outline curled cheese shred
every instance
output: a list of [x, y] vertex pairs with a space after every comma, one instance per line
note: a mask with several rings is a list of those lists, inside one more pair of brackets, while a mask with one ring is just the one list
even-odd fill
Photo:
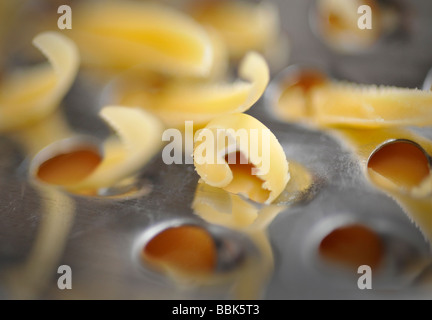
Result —
[[70, 88], [76, 76], [79, 65], [79, 56], [78, 51], [74, 43], [66, 37], [56, 32], [44, 32], [35, 37], [33, 43], [49, 60], [50, 65], [44, 64], [18, 71], [5, 79], [0, 88], [0, 131], [5, 131], [14, 129], [34, 122], [42, 119], [55, 110], [66, 93]]
[[[278, 197], [284, 189], [290, 178], [288, 170], [288, 163], [283, 149], [274, 135], [260, 122], [251, 116], [241, 113], [237, 113], [216, 118], [209, 122], [206, 127], [198, 132], [195, 137], [194, 154], [194, 165], [203, 182], [215, 187], [219, 187], [236, 194], [242, 194], [257, 202], [270, 203]], [[230, 154], [236, 154], [237, 159], [232, 161]], [[240, 160], [245, 157], [247, 161]], [[228, 137], [228, 143], [225, 142]]]
[[138, 105], [149, 109], [161, 118], [167, 126], [178, 127], [184, 126], [184, 121], [194, 121], [195, 124], [205, 124], [218, 115], [241, 112], [248, 110], [261, 96], [265, 90], [269, 80], [269, 71], [267, 63], [261, 55], [251, 51], [242, 61], [239, 67], [239, 76], [246, 81], [237, 81], [232, 84], [220, 83], [199, 83], [191, 81], [173, 81], [163, 84], [156, 92], [142, 87], [138, 88], [131, 88], [127, 85], [123, 85], [122, 92], [119, 93], [118, 102], [123, 105]]
[[320, 87], [312, 91], [312, 96], [313, 116], [315, 121], [320, 124], [326, 126], [342, 126], [372, 128], [396, 126], [405, 126], [412, 125], [423, 126], [432, 124], [432, 93], [429, 91], [392, 87], [379, 87], [371, 85], [362, 85], [333, 82], [328, 85]]
[[235, 59], [239, 59], [251, 50], [258, 51], [264, 53], [268, 47], [278, 43], [279, 31], [279, 17], [276, 8], [268, 3], [255, 4], [245, 1], [195, 1], [190, 8], [191, 15], [201, 23], [214, 29], [221, 35], [227, 45], [231, 57]]
[[333, 81], [327, 78], [322, 72], [305, 69], [300, 69], [293, 66], [287, 69], [283, 77], [272, 83], [267, 94], [268, 102], [272, 112], [284, 121], [305, 123], [323, 127], [346, 127], [372, 129], [390, 127], [415, 125], [420, 126], [430, 125], [432, 121], [432, 93], [426, 90], [370, 85]]
[[162, 143], [161, 136], [163, 128], [157, 118], [150, 114], [142, 110], [115, 106], [109, 106], [102, 109], [100, 113], [101, 117], [116, 131], [119, 137], [112, 137], [107, 139], [104, 145], [104, 156], [101, 163], [91, 174], [75, 185], [67, 186], [68, 189], [79, 192], [81, 190], [89, 190], [112, 186], [133, 174], [137, 171], [153, 157], [158, 151]]
[[99, 1], [91, 3], [86, 3], [77, 8], [73, 28], [70, 34], [80, 47], [84, 65], [118, 69], [127, 69], [138, 65], [145, 69], [172, 75], [189, 76], [206, 76], [210, 71], [213, 61], [213, 53], [211, 49], [211, 40], [203, 27], [189, 17], [171, 8], [162, 5], [125, 1]]

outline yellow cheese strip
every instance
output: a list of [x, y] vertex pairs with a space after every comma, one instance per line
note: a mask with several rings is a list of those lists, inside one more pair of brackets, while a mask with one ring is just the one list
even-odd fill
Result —
[[51, 65], [41, 65], [16, 72], [5, 79], [0, 88], [0, 131], [12, 130], [42, 119], [52, 112], [57, 108], [59, 103], [70, 88], [75, 78], [79, 65], [79, 57], [77, 48], [73, 42], [61, 34], [54, 32], [46, 32], [38, 35], [34, 39], [34, 44], [47, 58]]
[[85, 65], [107, 68], [126, 69], [139, 65], [143, 68], [172, 75], [191, 76], [205, 76], [209, 74], [213, 61], [213, 55], [211, 41], [204, 28], [189, 17], [180, 12], [168, 7], [161, 5], [128, 1], [97, 1], [90, 3], [83, 3], [74, 10], [74, 24], [70, 35], [77, 43], [80, 48]]
[[255, 4], [245, 1], [195, 1], [190, 8], [191, 15], [201, 23], [214, 29], [221, 35], [228, 47], [231, 57], [238, 59], [251, 50], [258, 51], [262, 53], [272, 44], [276, 43], [279, 36], [279, 19], [277, 9], [268, 3]]
[[135, 173], [153, 157], [159, 150], [162, 144], [161, 136], [163, 128], [158, 119], [143, 110], [116, 106], [109, 106], [102, 109], [100, 113], [101, 117], [115, 130], [119, 138], [111, 138], [107, 139], [104, 145], [104, 156], [102, 161], [98, 167], [87, 177], [82, 181], [67, 188], [74, 191], [95, 189], [112, 186], [117, 183]]
[[318, 71], [307, 68], [292, 67], [288, 69], [277, 79], [271, 85], [267, 94], [268, 103], [271, 110], [279, 119], [312, 124], [316, 126], [329, 127], [379, 128], [386, 127], [415, 125], [422, 126], [432, 124], [432, 92], [415, 89], [369, 85], [332, 81], [327, 80], [325, 75]]
[[[315, 86], [311, 91], [312, 96], [307, 98], [302, 91], [303, 99], [312, 98], [302, 104], [309, 103], [312, 111], [301, 110], [295, 113], [299, 118], [282, 119], [289, 121], [295, 120], [306, 121], [325, 128], [332, 127], [331, 133], [337, 137], [357, 154], [365, 174], [375, 186], [384, 191], [399, 204], [427, 238], [432, 242], [432, 221], [428, 213], [432, 212], [432, 202], [430, 198], [432, 191], [432, 178], [431, 174], [418, 185], [409, 189], [400, 185], [368, 167], [368, 159], [375, 149], [385, 142], [395, 139], [407, 139], [419, 144], [428, 154], [432, 155], [432, 142], [408, 130], [399, 128], [393, 126], [405, 124], [427, 124], [430, 120], [429, 112], [432, 97], [430, 92], [408, 89], [368, 86], [363, 86], [352, 84], [329, 83], [331, 84]], [[275, 109], [291, 107], [287, 96], [284, 105], [277, 104], [273, 106]], [[274, 91], [277, 97], [269, 97], [275, 101], [279, 101], [283, 88]], [[288, 110], [285, 114], [289, 114]]]
[[413, 222], [420, 230], [428, 242], [432, 245], [432, 203], [431, 194], [432, 186], [431, 181], [429, 178], [427, 188], [428, 194], [422, 197], [417, 197], [414, 190], [413, 194], [408, 194], [396, 189], [392, 182], [373, 170], [369, 169], [369, 177], [374, 184], [395, 200]]
[[217, 31], [211, 28], [206, 28], [207, 33], [209, 37], [211, 46], [211, 50], [213, 53], [213, 62], [210, 70], [206, 78], [198, 80], [207, 81], [211, 81], [220, 80], [224, 78], [228, 72], [229, 64], [229, 56], [228, 49], [223, 39]]
[[251, 51], [242, 61], [239, 67], [239, 77], [247, 81], [238, 80], [232, 84], [222, 83], [198, 83], [190, 81], [173, 81], [159, 84], [157, 89], [139, 86], [129, 85], [127, 81], [119, 87], [116, 100], [120, 105], [139, 106], [149, 109], [160, 117], [168, 127], [183, 127], [185, 121], [194, 121], [194, 125], [205, 124], [218, 115], [246, 111], [261, 97], [269, 81], [269, 71], [267, 63], [261, 55]]
[[[240, 113], [217, 117], [209, 122], [205, 128], [198, 132], [195, 138], [194, 153], [194, 163], [196, 170], [204, 182], [212, 186], [221, 188], [234, 193], [241, 193], [255, 201], [270, 203], [280, 195], [289, 180], [288, 163], [283, 149], [274, 135], [260, 122], [251, 116]], [[247, 156], [247, 164], [240, 164], [237, 159], [237, 164], [228, 163], [225, 158], [228, 154], [238, 152], [242, 156]], [[248, 140], [238, 139], [233, 135], [241, 132], [246, 133]], [[231, 142], [225, 144], [225, 137], [230, 137]], [[263, 150], [267, 148], [268, 154]], [[253, 148], [258, 152], [252, 152]]]
[[379, 87], [371, 85], [360, 85], [354, 84], [333, 82], [326, 86], [318, 87], [312, 91], [313, 120], [321, 125], [328, 126], [342, 126], [363, 128], [374, 128], [396, 126], [403, 126], [414, 125], [423, 126], [432, 124], [432, 93], [428, 91], [391, 87]]
[[[413, 141], [419, 144], [428, 154], [432, 154], [432, 142], [406, 129], [394, 128], [390, 129], [374, 130], [341, 129], [333, 131], [334, 135], [340, 139], [358, 155], [365, 174], [376, 187], [382, 190], [396, 201], [421, 231], [431, 244], [432, 242], [432, 200], [431, 196], [432, 192], [432, 176], [431, 174], [418, 186], [411, 189], [402, 188], [391, 180], [372, 169], [368, 168], [367, 164], [369, 157], [375, 149], [385, 142], [394, 139], [405, 139]], [[414, 170], [410, 169], [402, 168], [399, 170]]]

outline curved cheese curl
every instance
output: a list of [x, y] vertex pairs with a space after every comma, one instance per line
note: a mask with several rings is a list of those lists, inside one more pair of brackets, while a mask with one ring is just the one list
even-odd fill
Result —
[[147, 108], [160, 117], [167, 126], [176, 127], [184, 126], [184, 121], [194, 121], [195, 124], [205, 124], [218, 115], [241, 112], [248, 110], [261, 96], [265, 90], [269, 81], [269, 69], [267, 64], [263, 57], [257, 53], [251, 52], [245, 56], [239, 67], [239, 77], [247, 81], [239, 80], [231, 84], [225, 83], [200, 83], [189, 81], [174, 81], [163, 84], [161, 88], [155, 93], [142, 87], [136, 89], [125, 84], [119, 93], [118, 102], [123, 105], [138, 105]]
[[192, 19], [178, 11], [162, 5], [125, 1], [99, 1], [91, 3], [86, 3], [77, 8], [71, 35], [81, 49], [84, 65], [118, 69], [127, 69], [138, 65], [145, 69], [172, 75], [191, 76], [206, 76], [210, 71], [213, 61], [213, 53], [211, 49], [211, 41], [204, 28]]
[[104, 156], [102, 161], [96, 169], [82, 181], [66, 188], [75, 191], [96, 189], [104, 187], [110, 187], [133, 174], [148, 162], [160, 149], [162, 142], [161, 137], [163, 128], [159, 120], [152, 115], [140, 109], [126, 108], [118, 106], [109, 106], [102, 109], [100, 113], [101, 117], [115, 130], [118, 136], [107, 139], [104, 145]]
[[[283, 149], [274, 135], [260, 122], [251, 116], [241, 113], [237, 113], [218, 117], [209, 122], [205, 128], [197, 132], [195, 137], [194, 154], [194, 165], [203, 182], [215, 187], [219, 187], [236, 194], [242, 194], [257, 202], [270, 203], [280, 195], [290, 178], [288, 170], [288, 163]], [[230, 156], [234, 154], [236, 158]]]
[[432, 92], [413, 89], [367, 85], [362, 85], [333, 82], [329, 84], [312, 90], [311, 95], [314, 121], [322, 125], [329, 126], [342, 126], [371, 128], [414, 125], [423, 126], [432, 124]]
[[70, 88], [76, 76], [79, 65], [79, 56], [78, 51], [74, 43], [66, 37], [56, 32], [44, 32], [35, 37], [33, 41], [34, 45], [46, 56], [50, 64], [44, 64], [18, 71], [5, 79], [0, 88], [0, 131], [5, 131], [14, 129], [34, 122], [42, 119], [55, 110], [66, 93]]

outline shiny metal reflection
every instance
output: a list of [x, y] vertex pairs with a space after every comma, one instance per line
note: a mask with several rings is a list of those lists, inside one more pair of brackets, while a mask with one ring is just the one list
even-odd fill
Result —
[[423, 83], [422, 90], [427, 91], [431, 91], [432, 89], [432, 67], [428, 72], [425, 79]]
[[250, 241], [244, 235], [223, 227], [208, 224], [196, 219], [176, 219], [165, 221], [158, 224], [152, 225], [147, 229], [136, 239], [132, 249], [132, 258], [135, 262], [146, 270], [146, 272], [157, 273], [161, 276], [158, 272], [154, 272], [152, 268], [147, 264], [143, 258], [143, 250], [150, 241], [161, 232], [170, 228], [185, 226], [196, 226], [201, 228], [209, 233], [213, 240], [216, 248], [217, 258], [214, 275], [218, 275], [238, 270], [245, 261], [247, 257], [251, 257], [257, 255], [257, 251]]
[[47, 185], [47, 183], [39, 180], [36, 176], [37, 170], [41, 164], [51, 158], [63, 153], [67, 153], [75, 150], [84, 148], [89, 149], [102, 156], [103, 151], [101, 145], [98, 140], [93, 137], [89, 136], [81, 135], [77, 135], [61, 140], [59, 140], [45, 147], [41, 150], [32, 158], [30, 162], [28, 171], [31, 181], [40, 184]]
[[397, 143], [408, 143], [418, 148], [424, 155], [427, 160], [429, 168], [430, 170], [432, 167], [432, 157], [428, 153], [421, 145], [414, 141], [407, 139], [391, 139], [386, 141], [379, 145], [372, 151], [367, 160], [367, 164], [372, 159], [375, 154], [383, 148], [389, 145]]
[[430, 263], [429, 248], [427, 243], [415, 235], [405, 224], [399, 223], [397, 221], [383, 220], [379, 217], [375, 218], [368, 218], [359, 216], [354, 213], [339, 213], [331, 216], [318, 222], [310, 231], [303, 249], [304, 251], [305, 264], [311, 266], [314, 272], [330, 278], [334, 284], [343, 286], [349, 284], [354, 280], [358, 278], [359, 274], [327, 261], [320, 255], [319, 248], [321, 241], [329, 234], [336, 229], [353, 225], [361, 225], [376, 233], [379, 237], [383, 245], [383, 259], [379, 266], [373, 273], [374, 289], [399, 289], [410, 286], [416, 282], [427, 269]]

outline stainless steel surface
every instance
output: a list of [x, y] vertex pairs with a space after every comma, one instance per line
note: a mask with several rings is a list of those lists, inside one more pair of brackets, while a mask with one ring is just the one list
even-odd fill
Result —
[[[85, 299], [231, 299], [233, 278], [217, 285], [195, 286], [180, 286], [165, 276], [156, 273], [143, 265], [137, 257], [140, 247], [151, 229], [166, 224], [171, 225], [183, 220], [203, 225], [219, 237], [230, 239], [251, 255], [254, 250], [248, 236], [239, 231], [212, 226], [195, 215], [191, 207], [198, 181], [198, 177], [192, 165], [164, 165], [159, 153], [142, 171], [138, 184], [141, 191], [136, 196], [90, 197], [63, 194], [56, 192], [40, 192], [30, 183], [27, 173], [29, 161], [10, 137], [0, 136], [0, 269], [0, 298]], [[356, 157], [325, 132], [279, 122], [266, 112], [262, 100], [249, 111], [272, 130], [281, 143], [288, 158], [299, 162], [311, 171], [317, 181], [312, 199], [288, 205], [269, 226], [267, 234], [274, 258], [274, 268], [259, 297], [263, 299], [342, 298], [432, 298], [432, 283], [425, 285], [432, 258], [430, 245], [418, 229], [393, 200], [373, 187], [364, 176]], [[426, 75], [432, 64], [432, 2], [422, 0], [404, 1], [412, 10], [408, 34], [383, 40], [368, 52], [355, 55], [340, 55], [325, 46], [310, 30], [308, 14], [313, 1], [298, 0], [279, 1], [279, 5], [283, 26], [291, 42], [290, 64], [316, 65], [338, 78], [359, 82], [414, 87], [421, 87]], [[316, 253], [319, 241], [326, 232], [350, 222], [360, 222], [370, 227], [385, 239], [387, 253], [384, 271], [375, 277], [373, 290], [358, 290], [357, 276], [338, 272], [323, 265]], [[64, 101], [64, 111], [73, 128], [79, 132], [100, 138], [106, 135], [107, 129], [96, 115], [100, 106], [98, 93], [82, 74]], [[73, 272], [73, 289], [60, 291], [57, 286], [57, 268], [61, 265], [69, 265]], [[64, 235], [64, 242], [55, 234], [48, 248], [36, 251], [42, 231], [52, 234], [53, 230]], [[430, 130], [424, 129], [423, 133], [432, 138]]]

